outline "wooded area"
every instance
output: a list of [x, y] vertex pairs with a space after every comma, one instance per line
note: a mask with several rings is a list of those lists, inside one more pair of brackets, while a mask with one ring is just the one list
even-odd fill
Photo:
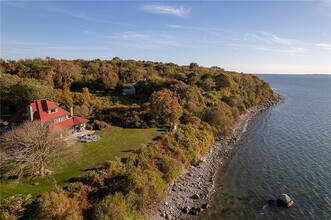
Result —
[[[11, 61], [0, 60], [1, 74], [0, 82], [1, 90], [1, 114], [13, 114], [18, 104], [40, 98], [46, 98], [57, 103], [61, 106], [74, 106], [75, 113], [91, 120], [103, 121], [118, 126], [134, 128], [143, 128], [161, 126], [168, 126], [174, 123], [178, 124], [178, 130], [171, 132], [167, 132], [152, 143], [142, 146], [140, 150], [128, 158], [105, 162], [102, 168], [89, 172], [86, 177], [66, 187], [43, 195], [34, 201], [26, 202], [21, 211], [13, 211], [10, 202], [3, 204], [1, 211], [1, 219], [9, 219], [13, 216], [38, 217], [44, 219], [62, 219], [64, 215], [71, 219], [130, 219], [147, 218], [149, 208], [156, 202], [162, 202], [164, 188], [181, 174], [184, 167], [198, 164], [200, 154], [209, 150], [214, 140], [229, 133], [231, 126], [239, 116], [249, 108], [273, 99], [273, 93], [268, 83], [260, 80], [257, 76], [226, 71], [219, 67], [206, 68], [194, 63], [184, 66], [168, 63], [114, 59], [110, 60], [58, 60], [50, 58], [42, 59]], [[122, 85], [135, 82], [136, 94], [131, 96], [121, 95]]]

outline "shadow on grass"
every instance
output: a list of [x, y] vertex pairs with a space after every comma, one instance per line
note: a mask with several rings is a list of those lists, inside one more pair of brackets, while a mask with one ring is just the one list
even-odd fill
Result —
[[151, 140], [155, 141], [159, 140], [161, 136], [159, 136], [154, 138]]
[[[86, 181], [86, 176], [82, 176], [84, 177], [74, 177], [70, 178], [64, 182], [69, 183], [82, 182]], [[80, 170], [84, 172], [93, 171], [99, 171], [105, 169], [102, 167], [94, 167], [96, 168], [91, 168]]]
[[104, 168], [100, 167], [97, 167], [95, 168], [88, 168], [81, 171], [98, 171]]
[[84, 177], [73, 177], [65, 181], [67, 183], [72, 183], [81, 182], [85, 182], [86, 180], [86, 178]]
[[120, 152], [131, 153], [139, 153], [140, 152], [139, 148], [138, 150], [123, 150]]
[[[40, 176], [28, 174], [25, 174], [21, 176], [16, 175], [4, 176], [6, 175], [0, 176], [0, 182], [5, 181], [11, 181], [15, 180], [19, 181], [26, 180], [34, 180], [38, 178], [42, 178]], [[50, 176], [46, 176], [44, 177], [48, 177]]]

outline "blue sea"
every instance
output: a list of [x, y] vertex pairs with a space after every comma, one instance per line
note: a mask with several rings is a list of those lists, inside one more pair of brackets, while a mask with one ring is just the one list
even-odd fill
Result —
[[[216, 191], [210, 208], [197, 218], [202, 219], [304, 219], [331, 219], [331, 75], [278, 75], [258, 75], [264, 80], [269, 82], [274, 91], [278, 93], [283, 97], [283, 101], [260, 114], [249, 122], [246, 131], [237, 143], [237, 150], [225, 171], [219, 175], [216, 185]], [[262, 209], [269, 199], [276, 199], [281, 193], [286, 193], [294, 199], [294, 206], [290, 208], [280, 208], [270, 212]]]

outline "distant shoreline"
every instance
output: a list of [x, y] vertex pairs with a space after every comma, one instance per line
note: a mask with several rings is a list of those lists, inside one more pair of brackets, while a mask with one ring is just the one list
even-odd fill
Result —
[[248, 74], [259, 75], [327, 75], [331, 76], [331, 73], [250, 73]]
[[202, 162], [200, 162], [198, 166], [191, 166], [183, 172], [183, 173], [166, 191], [165, 202], [153, 210], [149, 218], [154, 220], [171, 219], [186, 219], [198, 213], [207, 207], [212, 197], [215, 190], [214, 189], [215, 178], [218, 173], [226, 168], [227, 163], [234, 153], [235, 143], [240, 139], [241, 135], [245, 132], [248, 122], [259, 113], [278, 103], [281, 99], [281, 95], [275, 94], [275, 98], [273, 100], [261, 105], [252, 108], [242, 115], [240, 117], [232, 128], [232, 134], [226, 137], [220, 138], [220, 140], [215, 142], [210, 151], [203, 155]]

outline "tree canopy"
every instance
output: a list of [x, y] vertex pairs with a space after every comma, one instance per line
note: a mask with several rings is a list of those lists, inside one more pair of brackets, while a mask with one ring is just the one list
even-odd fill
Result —
[[6, 172], [6, 176], [22, 177], [24, 174], [28, 175], [35, 174], [43, 177], [47, 172], [46, 170], [51, 170], [50, 163], [51, 160], [64, 150], [67, 144], [60, 135], [65, 132], [56, 129], [53, 125], [46, 123], [42, 124], [40, 121], [36, 120], [31, 122], [29, 121], [23, 123], [23, 124], [16, 128], [7, 132], [1, 136], [1, 160], [0, 162], [2, 167], [5, 167]]
[[153, 118], [160, 121], [160, 123], [173, 123], [177, 121], [182, 114], [182, 108], [178, 101], [178, 97], [177, 97], [176, 93], [168, 89], [165, 89], [152, 93], [151, 97], [150, 106], [150, 113], [152, 117]]
[[[165, 132], [155, 141], [143, 146], [127, 158], [107, 162], [101, 167], [87, 173], [85, 177], [81, 177], [79, 183], [71, 183], [66, 189], [45, 194], [35, 201], [39, 211], [28, 217], [62, 219], [68, 216], [72, 219], [128, 219], [145, 219], [148, 208], [162, 201], [166, 186], [182, 173], [183, 167], [198, 164], [200, 155], [208, 151], [216, 139], [231, 132], [231, 127], [237, 118], [249, 108], [273, 100], [273, 92], [268, 83], [253, 75], [226, 71], [220, 67], [207, 68], [194, 63], [184, 66], [169, 63], [145, 61], [123, 60], [117, 57], [111, 60], [62, 60], [52, 59], [0, 60], [1, 112], [14, 115], [16, 106], [23, 102], [39, 98], [47, 98], [63, 107], [74, 106], [74, 113], [88, 118], [96, 124], [105, 122], [124, 127], [139, 128], [168, 125], [173, 122], [178, 124], [177, 131]], [[21, 175], [35, 172], [40, 175], [44, 174], [46, 169], [50, 169], [49, 162], [65, 145], [55, 130], [46, 124], [27, 122], [16, 129], [5, 133], [2, 137], [1, 151], [3, 160], [1, 165], [5, 165], [9, 175]], [[130, 96], [122, 96], [122, 86], [127, 83], [133, 83], [137, 94]], [[11, 208], [5, 207], [1, 212], [7, 215], [14, 215]], [[22, 211], [18, 211], [16, 216], [21, 216]]]

